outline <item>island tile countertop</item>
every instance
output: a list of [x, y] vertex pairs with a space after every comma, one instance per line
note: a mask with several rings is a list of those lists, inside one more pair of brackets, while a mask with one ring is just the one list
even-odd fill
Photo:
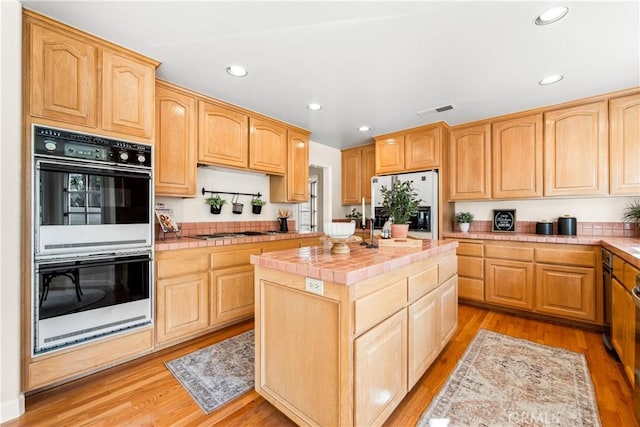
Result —
[[251, 263], [257, 266], [283, 271], [303, 276], [341, 284], [349, 285], [439, 254], [458, 247], [457, 241], [425, 241], [422, 248], [390, 247], [384, 247], [376, 249], [367, 249], [364, 245], [354, 244], [349, 245], [351, 252], [347, 254], [331, 254], [330, 245], [315, 246], [272, 252], [251, 256]]
[[324, 236], [324, 232], [289, 232], [287, 233], [276, 233], [263, 235], [241, 236], [232, 236], [206, 239], [201, 239], [190, 236], [183, 236], [179, 238], [173, 237], [169, 237], [164, 240], [156, 239], [154, 247], [156, 251], [161, 251], [183, 249], [244, 244], [282, 240], [295, 239]]

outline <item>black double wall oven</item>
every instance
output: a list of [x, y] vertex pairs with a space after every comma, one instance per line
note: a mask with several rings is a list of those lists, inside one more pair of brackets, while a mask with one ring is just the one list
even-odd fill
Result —
[[32, 129], [33, 177], [32, 183], [33, 253], [31, 317], [33, 332], [33, 355], [39, 354], [123, 331], [148, 325], [152, 322], [153, 244], [153, 191], [151, 146], [48, 127], [34, 125]]

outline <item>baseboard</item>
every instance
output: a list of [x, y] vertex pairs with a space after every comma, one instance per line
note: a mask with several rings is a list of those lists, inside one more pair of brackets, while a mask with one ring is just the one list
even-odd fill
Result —
[[17, 397], [8, 401], [2, 402], [0, 409], [0, 423], [3, 423], [18, 417], [24, 414], [25, 410], [25, 398], [22, 393]]

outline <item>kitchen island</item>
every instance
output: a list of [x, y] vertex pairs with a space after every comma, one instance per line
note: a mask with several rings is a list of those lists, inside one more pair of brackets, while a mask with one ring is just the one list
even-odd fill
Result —
[[328, 245], [307, 247], [250, 256], [255, 268], [256, 391], [299, 425], [345, 426], [382, 424], [424, 373], [453, 335], [457, 327], [457, 242], [427, 241], [422, 248], [402, 248], [388, 247], [368, 249], [360, 245], [350, 245], [351, 254], [332, 254]]

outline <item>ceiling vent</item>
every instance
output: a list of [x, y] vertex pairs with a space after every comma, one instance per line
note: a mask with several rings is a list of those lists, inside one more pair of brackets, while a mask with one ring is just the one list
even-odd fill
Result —
[[454, 106], [451, 104], [442, 106], [438, 107], [435, 107], [419, 111], [416, 113], [421, 116], [426, 115], [432, 113], [440, 113], [454, 109]]

